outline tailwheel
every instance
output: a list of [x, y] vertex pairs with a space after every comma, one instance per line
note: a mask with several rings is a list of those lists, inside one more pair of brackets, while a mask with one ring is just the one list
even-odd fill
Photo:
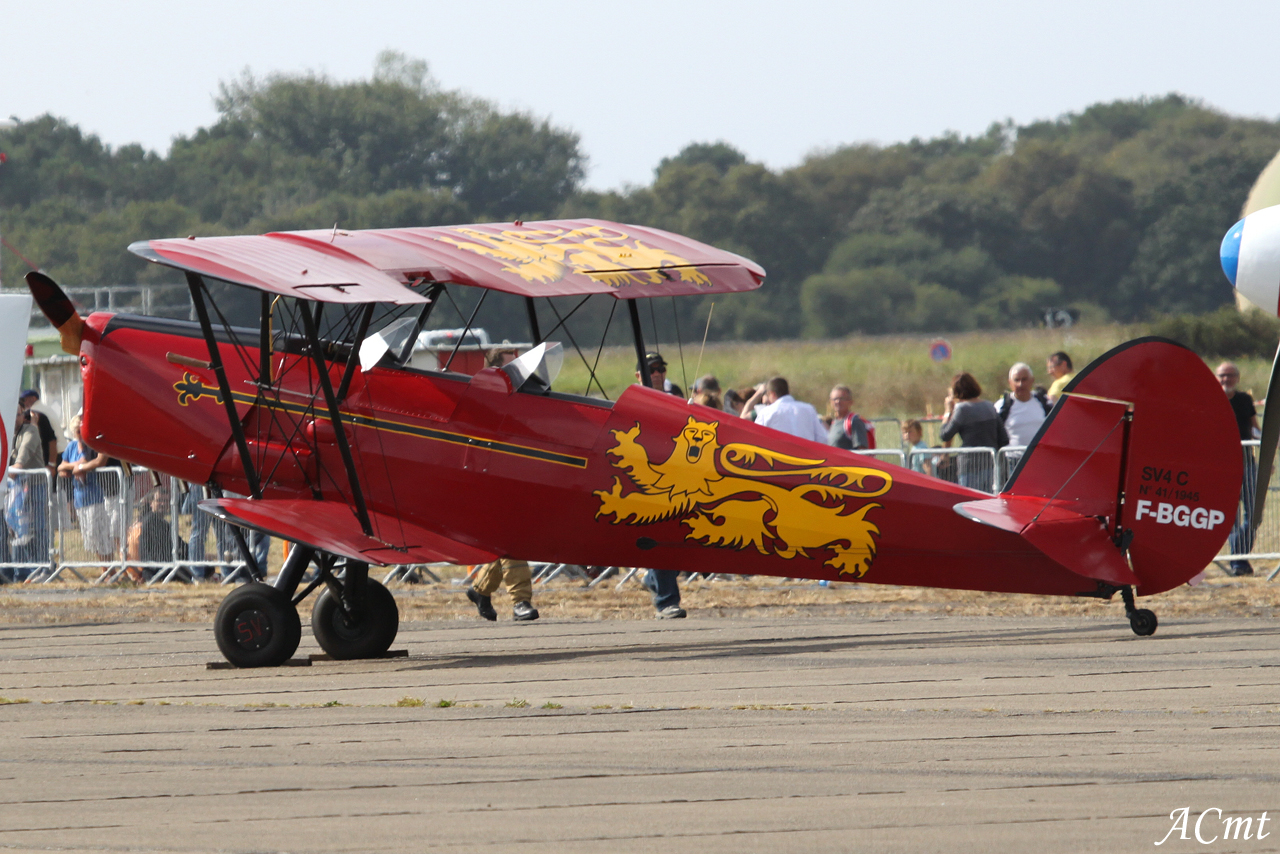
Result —
[[1149, 636], [1154, 634], [1158, 625], [1157, 615], [1152, 611], [1147, 609], [1136, 609], [1134, 595], [1131, 587], [1123, 587], [1121, 593], [1132, 630], [1137, 636]]
[[215, 618], [214, 633], [219, 649], [228, 661], [239, 668], [281, 666], [292, 657], [300, 642], [301, 626], [298, 613], [288, 594], [264, 583], [249, 583], [236, 588], [222, 602]]
[[356, 659], [377, 657], [388, 651], [398, 632], [398, 608], [392, 595], [385, 586], [373, 579], [366, 578], [358, 601], [344, 603], [342, 599], [347, 598], [350, 591], [345, 584], [340, 595], [335, 595], [334, 586], [329, 587], [317, 599], [312, 614], [312, 627], [315, 638], [323, 650], [335, 659]]
[[1141, 636], [1149, 636], [1155, 633], [1158, 623], [1157, 616], [1153, 611], [1146, 609], [1136, 609], [1129, 614], [1131, 628], [1135, 634]]

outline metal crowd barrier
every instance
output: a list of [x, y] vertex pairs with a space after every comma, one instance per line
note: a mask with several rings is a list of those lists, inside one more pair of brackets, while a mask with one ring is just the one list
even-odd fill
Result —
[[996, 482], [1000, 488], [996, 491], [1002, 491], [1026, 450], [1026, 446], [1014, 445], [1009, 445], [999, 449], [997, 454]]
[[[1242, 560], [1280, 560], [1280, 506], [1276, 502], [1280, 499], [1275, 466], [1268, 487], [1267, 505], [1255, 535], [1250, 529], [1254, 513], [1254, 497], [1258, 474], [1258, 440], [1246, 440], [1241, 442], [1244, 467], [1244, 479], [1231, 532], [1221, 554], [1214, 561], [1220, 564]], [[1278, 565], [1268, 578], [1273, 578], [1280, 570]]]
[[907, 456], [907, 464], [914, 470], [971, 488], [991, 493], [996, 492], [996, 449], [983, 447], [962, 447], [958, 448], [941, 448], [911, 449]]
[[1, 524], [3, 536], [0, 540], [0, 576], [6, 581], [44, 580], [56, 573], [52, 545], [56, 529], [55, 499], [53, 489], [55, 482], [47, 469], [22, 470], [10, 468], [7, 473], [9, 481]]
[[883, 417], [867, 419], [876, 430], [876, 450], [902, 449], [902, 423], [900, 419], [891, 417]]
[[[96, 470], [96, 488], [86, 495], [82, 489], [81, 506], [76, 508], [75, 487], [72, 477], [53, 477], [48, 470], [8, 470], [11, 486], [5, 504], [0, 543], [0, 579], [10, 582], [49, 582], [68, 574], [79, 580], [106, 583], [127, 579], [147, 584], [209, 579], [218, 571], [224, 584], [249, 573], [241, 558], [228, 525], [196, 509], [204, 489], [142, 468], [104, 467]], [[268, 554], [270, 542], [256, 533], [245, 534], [261, 555]]]
[[855, 454], [872, 457], [883, 462], [905, 467], [906, 465], [906, 455], [903, 450], [886, 448], [878, 448], [874, 449], [853, 451]]
[[942, 442], [941, 435], [943, 420], [940, 416], [926, 416], [918, 419], [921, 425], [922, 439], [926, 444], [931, 447], [940, 446]]
[[[10, 485], [0, 520], [0, 581], [35, 583], [48, 582], [69, 575], [81, 581], [104, 583], [126, 579], [148, 584], [211, 579], [216, 569], [223, 583], [249, 578], [247, 566], [240, 558], [230, 526], [196, 509], [204, 489], [136, 466], [129, 471], [114, 467], [97, 469], [102, 500], [76, 509], [71, 477], [53, 477], [47, 469], [8, 470]], [[902, 450], [882, 448], [857, 453], [995, 494], [1007, 481], [1026, 448], [1008, 445], [997, 452], [990, 448], [935, 448]], [[1258, 440], [1243, 441], [1244, 482], [1231, 535], [1215, 562], [1223, 564], [1233, 560], [1280, 560], [1280, 475], [1274, 474], [1268, 488], [1269, 502], [1255, 535], [1249, 531], [1257, 472]], [[392, 568], [384, 581], [442, 581], [426, 564]], [[544, 584], [560, 576], [586, 581], [584, 568], [550, 563], [539, 567], [538, 582]], [[589, 581], [592, 588], [611, 576], [621, 575], [620, 588], [638, 573], [611, 567]], [[245, 532], [251, 546], [263, 549], [259, 535]]]

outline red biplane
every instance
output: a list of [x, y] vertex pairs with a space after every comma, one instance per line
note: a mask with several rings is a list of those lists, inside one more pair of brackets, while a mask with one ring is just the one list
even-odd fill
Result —
[[[311, 623], [320, 646], [337, 658], [373, 657], [387, 650], [397, 631], [398, 611], [391, 593], [368, 576], [368, 565], [444, 561], [469, 565], [507, 556], [549, 561], [1107, 598], [1120, 591], [1134, 632], [1151, 635], [1157, 619], [1133, 600], [1183, 584], [1210, 563], [1232, 526], [1243, 470], [1232, 414], [1213, 375], [1191, 351], [1169, 341], [1144, 338], [1119, 346], [1078, 373], [997, 497], [789, 435], [649, 389], [639, 299], [752, 290], [763, 282], [764, 270], [744, 258], [659, 230], [587, 220], [345, 232], [339, 230], [141, 241], [131, 251], [185, 272], [198, 323], [96, 312], [82, 321], [57, 285], [39, 273], [27, 276], [34, 296], [81, 362], [85, 391], [82, 436], [98, 451], [244, 498], [216, 497], [200, 507], [224, 520], [296, 542], [275, 584], [245, 583], [225, 597], [214, 630], [223, 654], [237, 666], [279, 665], [295, 652], [301, 633], [297, 604], [320, 585]], [[553, 389], [556, 351], [548, 333], [539, 328], [538, 299], [600, 295], [624, 302], [645, 384], [631, 386], [615, 401]], [[535, 348], [509, 365], [468, 374], [409, 367], [411, 348], [450, 288], [523, 298]], [[226, 305], [248, 302], [257, 322], [238, 322]]]

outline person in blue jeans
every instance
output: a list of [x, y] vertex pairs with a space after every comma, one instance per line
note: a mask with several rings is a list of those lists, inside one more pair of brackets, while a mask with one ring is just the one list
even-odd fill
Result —
[[[1245, 555], [1250, 553], [1253, 547], [1255, 530], [1253, 521], [1254, 509], [1254, 490], [1258, 475], [1258, 462], [1255, 449], [1251, 446], [1242, 446], [1244, 475], [1237, 517], [1229, 536], [1228, 547], [1232, 555]], [[1239, 435], [1242, 441], [1253, 439], [1258, 428], [1258, 423], [1253, 398], [1247, 393], [1237, 389], [1240, 377], [1239, 368], [1232, 362], [1223, 362], [1215, 372], [1235, 416]], [[1247, 559], [1231, 560], [1225, 574], [1233, 576], [1247, 576], [1253, 574], [1253, 568]]]
[[97, 470], [107, 462], [107, 458], [84, 445], [80, 435], [81, 418], [78, 414], [71, 419], [68, 430], [72, 438], [63, 451], [63, 458], [57, 469], [60, 475], [71, 478], [73, 502], [84, 551], [102, 560], [105, 573], [111, 561], [117, 557], [117, 543], [101, 482]]
[[19, 407], [9, 464], [18, 471], [11, 471], [14, 495], [10, 496], [15, 538], [12, 553], [13, 560], [18, 563], [29, 562], [29, 566], [13, 569], [13, 581], [25, 580], [32, 574], [49, 565], [48, 494], [48, 482], [39, 445], [38, 435], [29, 412]]
[[666, 619], [683, 618], [687, 616], [687, 612], [680, 607], [680, 592], [678, 584], [679, 571], [667, 570], [648, 569], [644, 578], [644, 584], [652, 593], [658, 619]]
[[193, 580], [205, 580], [213, 575], [215, 567], [198, 563], [206, 558], [206, 543], [210, 526], [214, 525], [216, 546], [216, 559], [220, 561], [220, 556], [233, 548], [234, 544], [224, 523], [215, 523], [214, 517], [200, 510], [197, 505], [204, 496], [201, 487], [193, 485], [184, 498], [182, 505], [182, 511], [191, 515], [191, 532], [188, 545], [188, 559], [194, 562], [190, 568]]
[[[183, 501], [183, 511], [192, 515], [191, 535], [188, 545], [188, 559], [194, 562], [206, 560], [206, 542], [210, 525], [214, 527], [218, 563], [226, 555], [230, 555], [233, 562], [239, 559], [238, 548], [228, 525], [198, 508], [198, 503], [204, 497], [202, 489], [193, 485]], [[245, 529], [243, 533], [251, 549], [259, 569], [259, 581], [266, 577], [271, 539], [269, 535]], [[212, 565], [193, 563], [191, 573], [194, 580], [205, 580], [211, 578], [215, 570]]]

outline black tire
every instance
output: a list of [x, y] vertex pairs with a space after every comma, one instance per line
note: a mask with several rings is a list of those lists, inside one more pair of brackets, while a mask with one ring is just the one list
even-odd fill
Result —
[[221, 603], [214, 624], [215, 639], [221, 652], [230, 663], [241, 668], [278, 666], [289, 660], [297, 649], [301, 638], [301, 626], [298, 611], [287, 594], [267, 584], [252, 582], [236, 588]]
[[1136, 609], [1130, 615], [1130, 621], [1131, 627], [1135, 634], [1142, 636], [1149, 636], [1154, 634], [1158, 625], [1158, 620], [1156, 615], [1153, 611], [1146, 609]]
[[327, 588], [317, 599], [312, 614], [312, 629], [319, 646], [333, 658], [345, 660], [377, 657], [387, 652], [397, 635], [399, 616], [395, 599], [385, 586], [373, 579], [367, 579], [361, 611], [352, 625], [348, 625], [340, 603]]

